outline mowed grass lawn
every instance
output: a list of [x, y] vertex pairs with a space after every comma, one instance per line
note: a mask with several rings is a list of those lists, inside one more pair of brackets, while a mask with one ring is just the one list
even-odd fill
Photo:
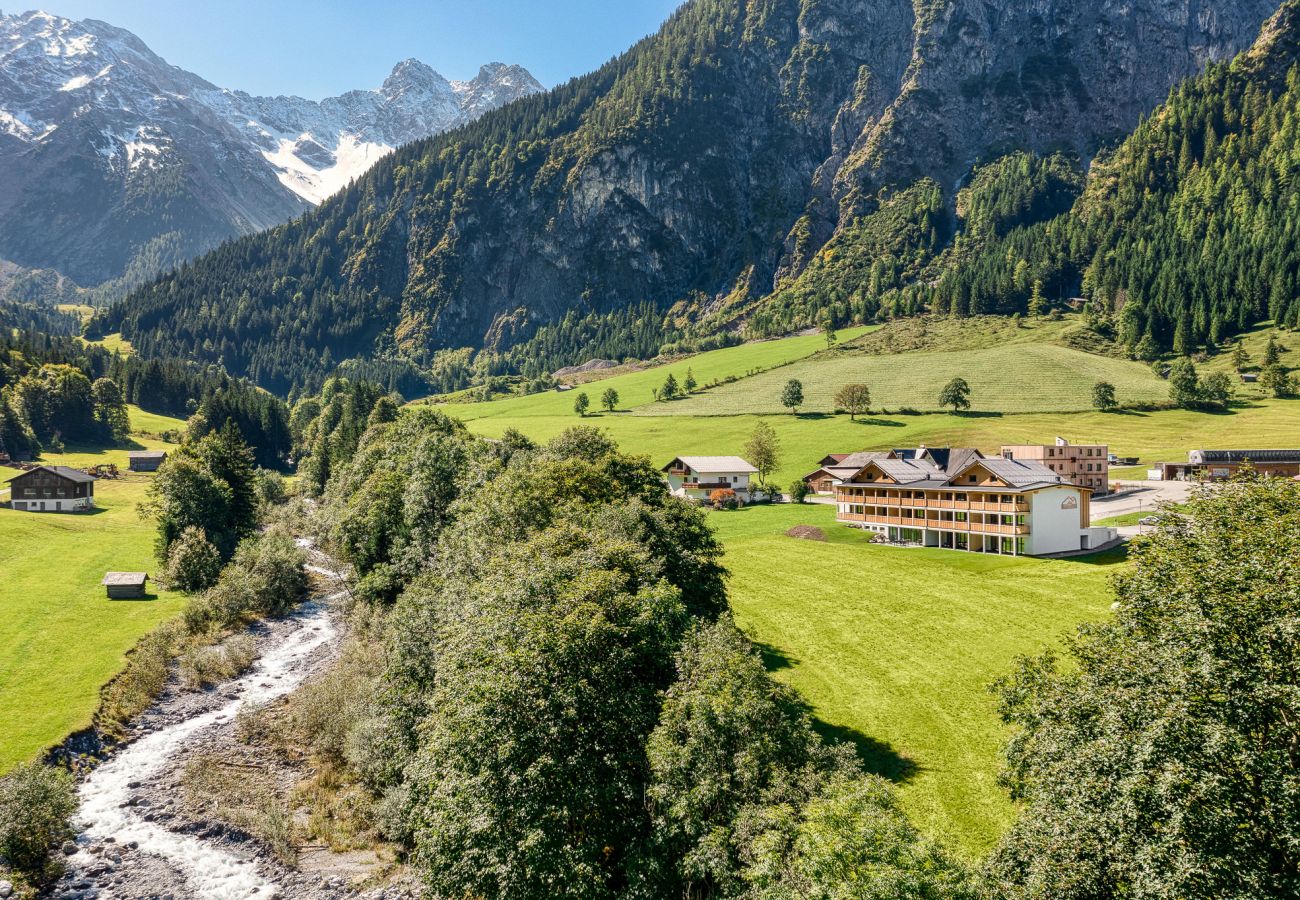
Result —
[[[1114, 599], [1109, 579], [1124, 564], [1117, 554], [1081, 561], [1045, 561], [873, 546], [860, 533], [834, 524], [832, 507], [784, 505], [709, 515], [726, 550], [731, 602], [738, 625], [762, 646], [775, 676], [799, 691], [825, 734], [855, 741], [869, 767], [896, 782], [905, 807], [918, 826], [968, 857], [985, 853], [1013, 819], [1014, 807], [996, 781], [1006, 734], [987, 686], [1012, 669], [1015, 658], [1054, 647], [1081, 622], [1104, 620]], [[830, 539], [824, 543], [786, 538], [785, 531], [801, 524], [820, 526]]]
[[883, 356], [842, 353], [804, 361], [701, 393], [683, 401], [640, 408], [638, 415], [729, 415], [749, 413], [781, 413], [782, 388], [792, 378], [803, 383], [804, 411], [829, 413], [835, 409], [834, 396], [844, 384], [868, 384], [874, 409], [938, 410], [941, 390], [952, 378], [963, 377], [970, 386], [974, 410], [1005, 412], [1068, 412], [1092, 410], [1091, 388], [1100, 380], [1114, 384], [1120, 404], [1148, 404], [1168, 401], [1169, 385], [1143, 364], [1091, 354], [1043, 342], [944, 352], [910, 352]]
[[[153, 524], [140, 517], [137, 506], [145, 497], [147, 477], [134, 476], [118, 480], [99, 480], [95, 489], [98, 511], [92, 514], [33, 514], [0, 507], [0, 773], [39, 754], [72, 732], [90, 724], [101, 688], [121, 670], [126, 653], [145, 632], [179, 612], [184, 602], [180, 595], [154, 589], [155, 599], [144, 601], [108, 601], [99, 581], [110, 570], [155, 572]], [[67, 453], [46, 455], [40, 462], [81, 467], [113, 461], [125, 469], [127, 450], [74, 449]], [[138, 410], [132, 410], [132, 422], [176, 428], [184, 423], [163, 417], [141, 418]], [[139, 445], [163, 448], [159, 442], [136, 437]], [[0, 469], [0, 480], [18, 474], [16, 469]], [[8, 492], [0, 489], [0, 500], [8, 500]]]

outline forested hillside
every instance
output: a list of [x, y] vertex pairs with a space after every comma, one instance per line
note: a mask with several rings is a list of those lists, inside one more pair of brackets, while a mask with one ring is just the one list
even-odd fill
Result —
[[[646, 355], [648, 348], [754, 322], [755, 332], [808, 321], [808, 303], [786, 303], [788, 314], [761, 316], [766, 296], [786, 297], [826, 254], [852, 257], [882, 293], [907, 282], [954, 236], [955, 185], [978, 163], [1017, 149], [1037, 154], [1063, 149], [1083, 159], [1133, 128], [1182, 79], [1250, 45], [1276, 0], [1151, 0], [1105, 8], [1061, 1], [1004, 9], [973, 0], [885, 0], [693, 0], [652, 36], [597, 72], [541, 96], [527, 98], [457, 131], [401, 149], [341, 195], [295, 223], [231, 244], [137, 292], [93, 325], [99, 332], [121, 331], [144, 354], [179, 354], [216, 362], [275, 390], [317, 386], [341, 361], [366, 357], [369, 376], [393, 383], [415, 369], [445, 373], [438, 351], [489, 348], [476, 374], [522, 369], [520, 346], [545, 347], [547, 363], [575, 362], [587, 355]], [[849, 315], [907, 307], [852, 286], [841, 296]], [[642, 303], [660, 315], [629, 342], [613, 324]], [[1043, 198], [1022, 215], [1052, 209], [1058, 189], [1045, 183]]]
[[1300, 5], [1289, 3], [1251, 52], [1184, 85], [1115, 152], [1095, 165], [1082, 196], [1067, 214], [971, 245], [969, 253], [955, 253], [934, 292], [921, 291], [920, 301], [956, 315], [1025, 311], [1037, 283], [1049, 297], [1080, 291], [1092, 300], [1100, 318], [1115, 314], [1117, 338], [1135, 355], [1149, 358], [1155, 351], [1172, 350], [1180, 354], [1222, 345], [1225, 339], [1264, 319], [1300, 327], [1300, 200]]
[[149, 412], [188, 419], [188, 436], [198, 439], [232, 421], [253, 447], [259, 466], [283, 467], [291, 451], [288, 410], [284, 402], [242, 380], [233, 378], [215, 367], [202, 367], [182, 360], [147, 360], [116, 354], [68, 336], [0, 329], [0, 452], [23, 458], [69, 443], [111, 443], [126, 438], [124, 404], [134, 404]]

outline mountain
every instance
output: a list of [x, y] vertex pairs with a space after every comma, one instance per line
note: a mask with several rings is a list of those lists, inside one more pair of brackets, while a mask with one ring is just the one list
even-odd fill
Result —
[[378, 91], [354, 91], [318, 102], [292, 97], [257, 97], [221, 88], [167, 63], [130, 32], [93, 19], [78, 22], [37, 11], [0, 18], [0, 258], [28, 269], [51, 269], [86, 287], [122, 277], [135, 284], [226, 239], [281, 224], [335, 193], [399, 145], [462, 125], [485, 112], [543, 89], [523, 68], [498, 64], [485, 66], [471, 82], [451, 82], [415, 59], [399, 63]]
[[806, 279], [849, 259], [858, 273], [880, 267], [882, 290], [901, 285], [953, 241], [959, 226], [957, 195], [975, 166], [1018, 150], [1034, 155], [1062, 150], [1082, 163], [1132, 130], [1179, 82], [1251, 45], [1277, 0], [1131, 0], [1093, 4], [1054, 0], [1011, 4], [968, 0], [692, 0], [651, 37], [591, 75], [486, 116], [473, 124], [399, 150], [321, 208], [285, 227], [230, 245], [138, 292], [94, 325], [121, 331], [146, 352], [180, 352], [218, 361], [276, 390], [311, 383], [341, 359], [376, 358], [422, 367], [437, 365], [439, 349], [483, 347], [520, 368], [535, 354], [511, 350], [564, 331], [570, 362], [602, 346], [596, 339], [609, 322], [645, 305], [668, 314], [662, 334], [734, 328], [739, 321], [768, 330], [806, 325], [814, 297]]

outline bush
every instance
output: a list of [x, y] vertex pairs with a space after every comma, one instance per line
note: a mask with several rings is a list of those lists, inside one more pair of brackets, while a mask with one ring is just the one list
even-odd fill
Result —
[[284, 502], [287, 497], [286, 483], [282, 475], [274, 470], [258, 469], [255, 485], [259, 501], [263, 508], [279, 505]]
[[58, 875], [58, 868], [50, 859], [53, 849], [75, 836], [69, 820], [78, 808], [73, 781], [66, 772], [39, 764], [21, 766], [0, 780], [0, 854], [14, 870], [35, 883], [46, 883]]
[[185, 625], [191, 634], [232, 627], [250, 618], [263, 615], [282, 615], [294, 607], [307, 592], [308, 584], [305, 568], [306, 555], [286, 533], [271, 531], [263, 535], [248, 539], [240, 544], [233, 559], [212, 588], [189, 604], [183, 614]]
[[255, 639], [246, 634], [237, 634], [218, 646], [195, 646], [181, 656], [180, 672], [187, 686], [194, 690], [221, 683], [245, 672], [258, 657]]
[[222, 566], [220, 552], [207, 538], [203, 528], [192, 526], [185, 529], [169, 549], [167, 564], [167, 580], [172, 587], [188, 593], [204, 590], [212, 586], [218, 579]]
[[710, 495], [709, 501], [714, 508], [720, 510], [734, 510], [740, 507], [741, 502], [735, 491], [729, 488], [721, 488], [723, 489], [714, 490]]
[[790, 488], [790, 496], [792, 502], [802, 504], [812, 492], [811, 487], [801, 479], [795, 481]]
[[166, 621], [142, 637], [128, 655], [124, 670], [102, 690], [99, 710], [94, 719], [100, 731], [110, 738], [122, 737], [128, 722], [146, 709], [162, 692], [168, 681], [168, 667], [181, 637], [178, 623]]

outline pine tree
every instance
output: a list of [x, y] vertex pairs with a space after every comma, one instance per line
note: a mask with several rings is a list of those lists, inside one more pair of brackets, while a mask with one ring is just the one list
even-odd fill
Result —
[[693, 373], [692, 369], [688, 367], [685, 379], [683, 383], [683, 387], [686, 393], [689, 394], [694, 393], [698, 385]]
[[1043, 282], [1039, 279], [1034, 279], [1032, 290], [1028, 305], [1028, 314], [1036, 317], [1040, 317], [1046, 313], [1048, 304], [1043, 292]]

